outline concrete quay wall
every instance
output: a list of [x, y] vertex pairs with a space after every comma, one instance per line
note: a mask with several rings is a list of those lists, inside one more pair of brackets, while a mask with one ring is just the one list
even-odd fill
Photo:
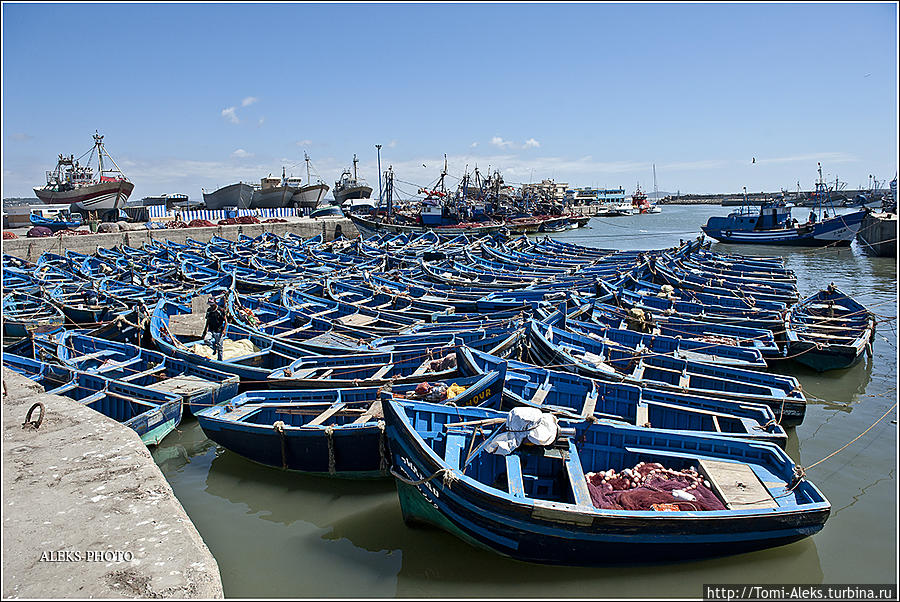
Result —
[[143, 244], [155, 240], [169, 240], [183, 244], [189, 237], [206, 243], [214, 234], [234, 241], [242, 234], [253, 238], [267, 231], [283, 237], [290, 232], [302, 237], [310, 237], [324, 233], [326, 240], [332, 240], [336, 226], [340, 224], [344, 236], [350, 238], [357, 236], [357, 231], [351, 220], [346, 218], [326, 219], [317, 219], [306, 218], [286, 223], [266, 223], [243, 225], [232, 225], [211, 227], [150, 230], [144, 229], [98, 234], [54, 236], [43, 238], [21, 238], [3, 241], [3, 252], [33, 262], [45, 252], [62, 254], [66, 249], [86, 254], [92, 254], [97, 247], [110, 248], [122, 244], [133, 247], [139, 247]]
[[[223, 598], [223, 592], [218, 565], [143, 443], [133, 430], [71, 399], [44, 393], [41, 386], [3, 367], [2, 457], [3, 517], [2, 596], [6, 598]], [[29, 408], [38, 401], [44, 404], [46, 414], [39, 428], [22, 427]]]

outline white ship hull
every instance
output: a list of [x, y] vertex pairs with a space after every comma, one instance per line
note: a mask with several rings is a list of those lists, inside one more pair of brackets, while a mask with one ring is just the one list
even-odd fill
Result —
[[294, 194], [291, 202], [292, 206], [311, 208], [318, 206], [321, 201], [325, 196], [329, 188], [327, 184], [314, 184], [300, 187]]
[[61, 192], [55, 191], [48, 187], [37, 187], [33, 189], [37, 197], [46, 204], [66, 204], [73, 205], [78, 211], [101, 211], [123, 207], [134, 188], [134, 184], [126, 180], [104, 182], [82, 186], [76, 189]]

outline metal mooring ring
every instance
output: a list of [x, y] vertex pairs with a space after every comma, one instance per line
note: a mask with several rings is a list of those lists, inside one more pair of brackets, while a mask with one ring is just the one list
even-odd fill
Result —
[[[44, 418], [45, 412], [45, 408], [42, 402], [37, 402], [31, 406], [26, 415], [25, 420], [22, 424], [23, 428], [30, 426], [35, 429], [39, 428]], [[38, 419], [33, 421], [31, 419], [33, 411], [37, 408], [41, 409]]]

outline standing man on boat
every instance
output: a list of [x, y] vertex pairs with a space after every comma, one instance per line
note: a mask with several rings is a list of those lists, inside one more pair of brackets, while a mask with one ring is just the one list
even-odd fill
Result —
[[223, 361], [224, 339], [224, 332], [227, 321], [227, 319], [224, 307], [218, 303], [214, 297], [210, 296], [208, 300], [209, 306], [206, 315], [206, 322], [202, 336], [204, 340], [208, 331], [211, 335], [212, 339], [212, 347], [216, 351], [218, 361]]

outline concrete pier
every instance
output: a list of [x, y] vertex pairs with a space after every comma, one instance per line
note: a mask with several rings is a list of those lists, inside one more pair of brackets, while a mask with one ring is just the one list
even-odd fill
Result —
[[61, 254], [66, 250], [72, 250], [80, 253], [91, 254], [99, 247], [110, 248], [122, 244], [132, 247], [139, 247], [145, 243], [155, 240], [169, 240], [182, 243], [189, 238], [206, 242], [216, 235], [235, 241], [242, 234], [253, 238], [267, 231], [283, 237], [290, 232], [302, 237], [310, 237], [324, 233], [326, 240], [332, 240], [337, 224], [341, 226], [342, 234], [348, 238], [357, 237], [357, 231], [351, 220], [344, 218], [325, 218], [321, 219], [302, 218], [283, 223], [268, 223], [188, 228], [149, 230], [145, 229], [99, 234], [55, 236], [43, 238], [27, 238], [23, 236], [17, 239], [3, 241], [3, 249], [5, 253], [34, 262], [44, 252], [51, 252]]
[[[3, 526], [2, 592], [3, 598], [223, 598], [223, 592], [218, 565], [136, 432], [68, 398], [46, 394], [32, 381], [3, 367], [3, 444], [2, 448]], [[30, 406], [41, 401], [47, 411], [38, 430], [22, 426]]]

